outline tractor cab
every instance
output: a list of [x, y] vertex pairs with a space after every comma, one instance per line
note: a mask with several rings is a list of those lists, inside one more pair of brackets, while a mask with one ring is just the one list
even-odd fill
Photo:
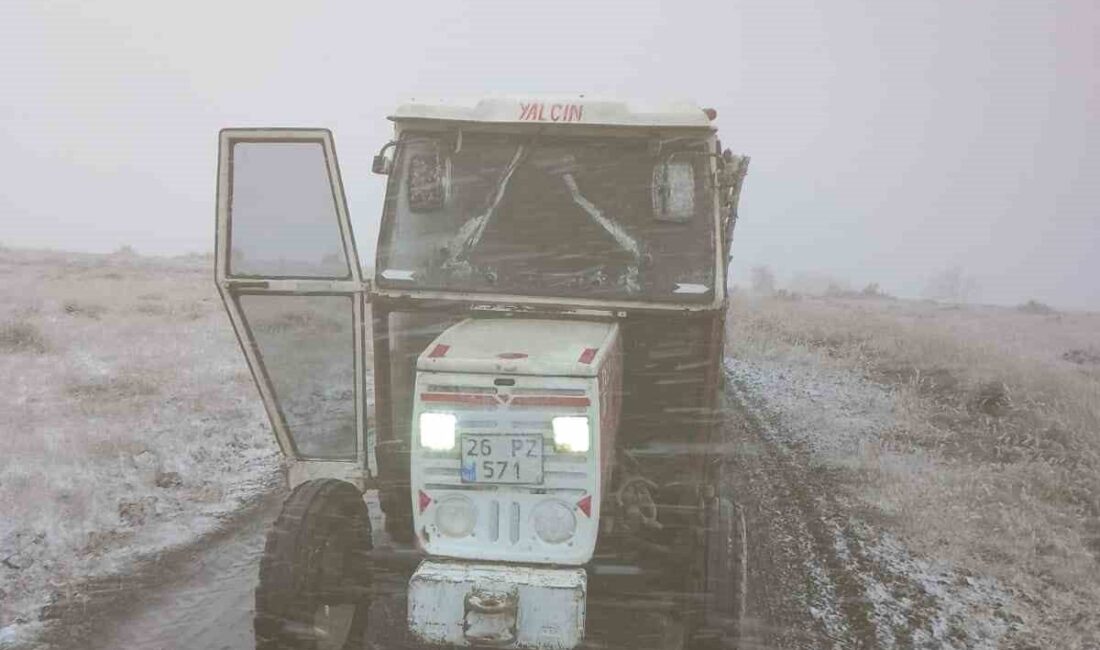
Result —
[[[407, 581], [406, 632], [420, 644], [573, 649], [586, 639], [586, 621], [600, 606], [589, 598], [589, 581], [604, 573], [645, 575], [662, 608], [669, 592], [686, 594], [672, 606], [685, 640], [717, 625], [688, 593], [705, 591], [692, 567], [709, 560], [698, 540], [709, 528], [733, 530], [716, 495], [718, 469], [708, 446], [715, 442], [728, 260], [739, 191], [748, 161], [721, 149], [711, 111], [686, 104], [645, 106], [575, 97], [562, 99], [490, 99], [468, 104], [410, 103], [393, 113], [394, 135], [373, 160], [372, 170], [387, 180], [372, 280], [361, 271], [331, 134], [323, 130], [228, 129], [221, 132], [216, 279], [288, 464], [291, 494], [265, 555], [257, 597], [256, 638], [273, 646], [334, 624], [347, 637], [361, 636], [379, 558], [361, 493], [376, 494], [389, 543], [414, 549], [419, 559]], [[684, 543], [681, 561], [641, 569], [656, 548], [671, 548]], [[333, 619], [333, 602], [349, 608]]]

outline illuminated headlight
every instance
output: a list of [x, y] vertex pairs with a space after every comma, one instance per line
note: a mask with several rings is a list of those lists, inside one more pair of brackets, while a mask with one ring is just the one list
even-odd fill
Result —
[[419, 425], [419, 431], [420, 445], [425, 448], [438, 451], [447, 451], [455, 448], [456, 415], [447, 413], [424, 412], [420, 414]]
[[452, 538], [462, 538], [467, 536], [473, 531], [476, 521], [476, 508], [470, 499], [464, 496], [452, 496], [444, 499], [436, 506], [435, 517], [437, 527], [442, 535]]
[[588, 418], [581, 416], [562, 416], [553, 418], [552, 422], [555, 450], [563, 452], [576, 452], [580, 453], [587, 452], [590, 447], [590, 436]]
[[571, 539], [576, 529], [576, 518], [571, 507], [560, 501], [552, 500], [540, 502], [533, 510], [531, 516], [534, 529], [540, 539], [549, 544], [559, 544]]

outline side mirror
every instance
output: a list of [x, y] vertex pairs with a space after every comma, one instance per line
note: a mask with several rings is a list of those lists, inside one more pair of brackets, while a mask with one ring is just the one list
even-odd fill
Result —
[[656, 163], [653, 174], [652, 191], [654, 218], [660, 221], [681, 222], [690, 221], [695, 211], [694, 201], [695, 195], [695, 180], [694, 165], [690, 159], [675, 160], [670, 157]]
[[446, 199], [449, 181], [449, 161], [438, 146], [430, 146], [427, 151], [416, 152], [408, 156], [408, 163], [406, 184], [410, 209], [415, 212], [428, 212], [442, 209]]
[[372, 172], [381, 175], [388, 175], [392, 170], [393, 161], [383, 154], [379, 154], [374, 156], [372, 164]]

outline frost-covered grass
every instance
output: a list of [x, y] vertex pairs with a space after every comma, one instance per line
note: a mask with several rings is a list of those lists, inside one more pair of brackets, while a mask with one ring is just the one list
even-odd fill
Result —
[[[1079, 351], [1100, 350], [1100, 314], [1034, 312], [1007, 308], [943, 306], [925, 302], [808, 298], [802, 300], [736, 298], [730, 326], [731, 356], [775, 371], [764, 375], [789, 384], [782, 367], [850, 371], [888, 390], [891, 418], [880, 418], [884, 401], [875, 401], [875, 436], [839, 446], [846, 432], [820, 431], [820, 459], [848, 472], [850, 490], [879, 520], [919, 553], [998, 580], [1013, 594], [1023, 633], [1012, 641], [1020, 646], [1086, 647], [1100, 636], [1100, 366]], [[837, 408], [833, 389], [812, 386], [796, 408]]]
[[47, 351], [48, 347], [45, 338], [38, 327], [23, 318], [13, 318], [0, 325], [0, 349], [6, 352], [43, 353]]
[[187, 542], [217, 527], [223, 518], [278, 481], [279, 458], [263, 409], [212, 282], [211, 260], [198, 256], [168, 259], [142, 258], [132, 254], [96, 255], [0, 250], [0, 409], [0, 627], [35, 622], [40, 607], [88, 577], [125, 569], [134, 557]]

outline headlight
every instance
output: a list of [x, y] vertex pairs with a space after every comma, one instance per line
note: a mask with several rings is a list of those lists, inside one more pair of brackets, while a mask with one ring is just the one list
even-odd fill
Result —
[[436, 506], [435, 517], [437, 527], [442, 534], [451, 538], [460, 538], [467, 537], [473, 530], [476, 523], [477, 515], [476, 509], [470, 499], [464, 496], [450, 496], [445, 498]]
[[537, 535], [544, 542], [550, 544], [559, 544], [571, 539], [576, 529], [576, 518], [571, 507], [562, 502], [554, 500], [548, 500], [540, 503], [534, 508], [531, 515], [533, 526]]
[[581, 453], [589, 451], [590, 445], [590, 438], [588, 418], [583, 416], [561, 416], [552, 419], [555, 449], [564, 452], [576, 452]]
[[419, 433], [420, 445], [425, 448], [437, 451], [448, 451], [455, 447], [456, 416], [454, 414], [444, 413], [425, 412], [420, 414], [419, 425]]

